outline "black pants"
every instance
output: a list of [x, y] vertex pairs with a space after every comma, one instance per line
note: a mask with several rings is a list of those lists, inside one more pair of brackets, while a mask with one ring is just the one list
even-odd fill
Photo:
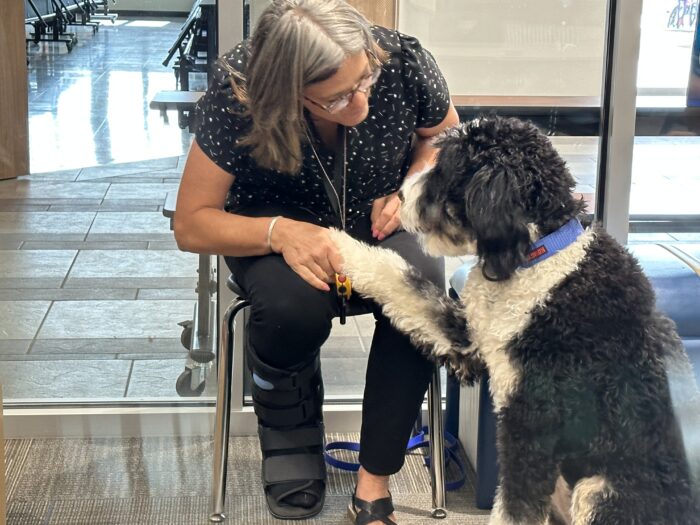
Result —
[[[291, 269], [279, 254], [225, 259], [240, 286], [245, 290], [251, 303], [248, 340], [257, 356], [268, 365], [283, 369], [292, 369], [310, 361], [330, 334], [333, 317], [338, 317], [338, 305], [335, 291], [323, 292], [310, 286]], [[360, 462], [367, 471], [376, 475], [389, 475], [398, 472], [404, 464], [405, 449], [431, 377], [433, 367], [411, 344], [408, 338], [394, 328], [376, 305], [372, 304], [376, 325], [368, 361], [363, 401]], [[378, 243], [371, 237], [369, 216], [356, 222], [348, 232], [356, 238], [396, 251], [434, 283], [444, 290], [444, 261], [426, 256], [413, 235], [400, 231]], [[267, 208], [241, 213], [250, 216], [269, 216], [280, 215], [319, 224], [318, 220], [302, 212]]]

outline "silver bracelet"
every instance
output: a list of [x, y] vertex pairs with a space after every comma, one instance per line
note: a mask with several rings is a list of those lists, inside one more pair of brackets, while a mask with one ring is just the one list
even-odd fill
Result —
[[275, 225], [277, 221], [281, 218], [283, 217], [279, 216], [276, 216], [274, 217], [273, 217], [269, 224], [267, 232], [267, 246], [270, 251], [275, 251], [272, 249], [271, 240], [272, 232]]

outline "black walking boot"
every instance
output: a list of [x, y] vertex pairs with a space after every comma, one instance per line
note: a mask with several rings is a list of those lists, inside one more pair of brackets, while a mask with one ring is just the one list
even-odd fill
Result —
[[326, 467], [323, 455], [324, 431], [322, 416], [323, 392], [319, 357], [296, 371], [276, 369], [264, 363], [251, 351], [249, 346], [247, 353], [248, 365], [253, 374], [253, 397], [255, 413], [258, 417], [258, 431], [263, 459], [262, 464], [262, 478], [269, 510], [278, 519], [306, 519], [320, 513], [324, 503], [325, 493]]

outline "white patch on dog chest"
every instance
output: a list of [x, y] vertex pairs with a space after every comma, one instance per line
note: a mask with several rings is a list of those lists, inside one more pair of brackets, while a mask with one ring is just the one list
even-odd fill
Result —
[[520, 382], [521, 373], [518, 363], [512, 361], [506, 352], [506, 345], [529, 325], [532, 310], [547, 300], [552, 290], [568, 275], [576, 269], [585, 256], [587, 247], [594, 237], [593, 231], [586, 230], [574, 243], [555, 255], [529, 268], [519, 268], [508, 281], [490, 282], [483, 277], [480, 265], [475, 266], [470, 272], [460, 297], [464, 305], [473, 346], [483, 358], [489, 370], [491, 391], [496, 411], [504, 407]]

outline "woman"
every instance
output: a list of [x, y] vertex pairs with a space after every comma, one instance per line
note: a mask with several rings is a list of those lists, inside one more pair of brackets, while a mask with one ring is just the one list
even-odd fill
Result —
[[[444, 262], [424, 256], [413, 237], [400, 230], [397, 191], [403, 179], [432, 166], [436, 152], [430, 139], [459, 121], [443, 78], [430, 54], [413, 38], [379, 27], [371, 27], [361, 14], [341, 0], [275, 0], [263, 13], [250, 43], [245, 41], [219, 60], [212, 84], [198, 106], [199, 127], [182, 177], [174, 229], [179, 248], [187, 251], [222, 254], [252, 303], [246, 356], [253, 375], [253, 401], [258, 418], [266, 499], [273, 516], [290, 519], [308, 518], [321, 511], [325, 493], [325, 465], [323, 461], [322, 385], [318, 353], [340, 308], [334, 282], [343, 262], [329, 237], [327, 227], [341, 227], [359, 239], [396, 250], [440, 286], [444, 286]], [[358, 479], [350, 510], [357, 523], [392, 523], [393, 509], [388, 489], [389, 476], [403, 467], [405, 448], [433, 369], [375, 308], [376, 327], [367, 366]]]

